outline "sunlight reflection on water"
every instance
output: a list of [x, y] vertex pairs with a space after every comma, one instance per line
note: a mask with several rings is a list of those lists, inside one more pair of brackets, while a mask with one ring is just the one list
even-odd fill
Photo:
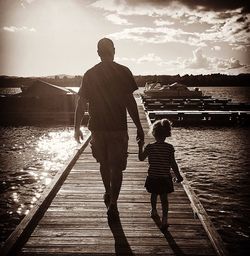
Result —
[[[0, 192], [1, 196], [0, 205], [0, 229], [3, 229], [0, 235], [0, 241], [4, 240], [7, 236], [15, 227], [23, 216], [27, 214], [40, 197], [45, 187], [49, 185], [57, 171], [63, 167], [68, 159], [72, 156], [79, 145], [74, 139], [73, 134], [73, 128], [65, 127], [48, 128], [42, 127], [0, 127]], [[88, 132], [86, 129], [83, 131], [85, 136]]]

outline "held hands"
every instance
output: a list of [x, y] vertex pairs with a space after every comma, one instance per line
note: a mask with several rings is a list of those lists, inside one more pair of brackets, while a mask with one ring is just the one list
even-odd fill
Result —
[[138, 144], [141, 143], [145, 144], [144, 143], [144, 132], [142, 128], [142, 127], [138, 129], [137, 130], [137, 135], [136, 139]]
[[79, 144], [81, 139], [82, 141], [83, 139], [83, 134], [81, 130], [79, 129], [75, 129], [74, 136], [75, 139]]
[[138, 140], [137, 142], [139, 147], [142, 148], [144, 146], [145, 142], [141, 140]]

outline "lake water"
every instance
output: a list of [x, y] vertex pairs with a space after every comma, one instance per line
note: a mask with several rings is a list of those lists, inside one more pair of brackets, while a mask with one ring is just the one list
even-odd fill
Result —
[[[34, 127], [30, 126], [18, 127], [0, 127], [0, 214], [0, 242], [2, 243], [14, 229], [21, 220], [29, 211], [39, 198], [44, 189], [51, 181], [56, 172], [61, 169], [79, 146], [73, 138], [73, 127]], [[84, 130], [84, 134], [88, 134], [88, 130]]]
[[[249, 201], [250, 195], [250, 162], [249, 158], [250, 152], [249, 128], [237, 127], [230, 128], [224, 127], [208, 127], [204, 128], [196, 127], [183, 128], [179, 127], [173, 129], [173, 134], [169, 141], [176, 147], [176, 157], [180, 167], [187, 177], [214, 224], [233, 256], [249, 255], [250, 251], [250, 205]], [[72, 155], [77, 145], [73, 138], [73, 127], [67, 127], [0, 127], [0, 191], [1, 195], [0, 204], [0, 232], [1, 242], [3, 242], [20, 221], [28, 212], [40, 196], [46, 185], [49, 184], [54, 175]], [[217, 88], [205, 87], [202, 91], [215, 97], [231, 98], [233, 102], [250, 102], [250, 88], [224, 87]]]

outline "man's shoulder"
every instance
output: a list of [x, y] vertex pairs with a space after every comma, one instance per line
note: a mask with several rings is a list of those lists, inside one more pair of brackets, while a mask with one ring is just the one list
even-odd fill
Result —
[[100, 67], [101, 63], [99, 63], [90, 68], [85, 72], [85, 75], [87, 75], [93, 72], [96, 72], [96, 69], [97, 71]]
[[99, 62], [99, 63], [95, 65], [86, 71], [85, 74], [90, 74], [94, 72], [97, 72], [98, 70], [112, 67], [112, 66], [115, 67], [116, 70], [120, 70], [128, 73], [131, 73], [130, 69], [127, 67], [123, 65], [116, 62], [112, 62], [111, 66], [109, 62], [108, 66], [107, 64], [103, 62]]
[[127, 66], [120, 64], [116, 62], [113, 62], [114, 65], [118, 68], [125, 71], [126, 72], [131, 72], [129, 68]]

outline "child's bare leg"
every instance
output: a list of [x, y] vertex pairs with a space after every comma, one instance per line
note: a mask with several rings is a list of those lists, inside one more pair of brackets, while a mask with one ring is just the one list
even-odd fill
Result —
[[151, 193], [151, 208], [156, 210], [157, 198], [157, 194]]
[[163, 212], [162, 216], [163, 214], [162, 219], [162, 225], [164, 228], [168, 226], [168, 211], [169, 207], [168, 198], [168, 194], [166, 193], [162, 194], [160, 196], [162, 208], [162, 214]]
[[153, 193], [151, 193], [151, 207], [150, 216], [153, 217], [157, 216], [158, 215], [157, 212], [156, 208], [157, 200], [157, 194]]

